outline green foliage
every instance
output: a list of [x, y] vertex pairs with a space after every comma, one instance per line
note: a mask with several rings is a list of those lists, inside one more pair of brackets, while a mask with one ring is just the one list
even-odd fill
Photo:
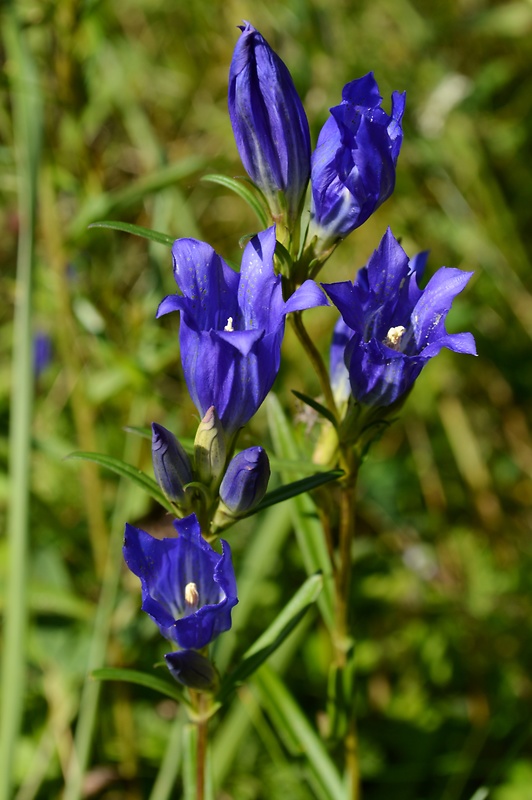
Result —
[[[86, 673], [104, 667], [152, 672], [164, 652], [150, 620], [141, 619], [138, 583], [122, 571], [120, 544], [125, 520], [166, 536], [170, 523], [164, 507], [111, 471], [64, 459], [72, 451], [99, 452], [151, 476], [150, 443], [123, 431], [161, 421], [182, 439], [193, 438], [197, 420], [179, 369], [177, 319], [153, 320], [160, 299], [175, 288], [168, 245], [175, 236], [205, 238], [229, 260], [239, 263], [238, 240], [257, 227], [256, 211], [230, 189], [246, 189], [232, 136], [226, 105], [227, 72], [241, 16], [249, 18], [288, 63], [310, 119], [313, 141], [345, 82], [374, 69], [388, 109], [390, 91], [407, 89], [406, 129], [394, 196], [334, 254], [319, 277], [325, 281], [352, 279], [389, 224], [409, 253], [430, 248], [429, 276], [442, 264], [475, 270], [474, 283], [450, 315], [451, 330], [474, 330], [481, 356], [473, 361], [445, 353], [424, 372], [400, 416], [368, 454], [362, 472], [350, 607], [356, 635], [354, 650], [359, 746], [365, 800], [440, 798], [444, 800], [518, 800], [529, 792], [531, 750], [529, 712], [532, 627], [530, 530], [532, 486], [531, 337], [532, 95], [529, 90], [531, 10], [529, 2], [425, 0], [301, 0], [260, 4], [120, 0], [82, 3], [23, 0], [10, 4], [19, 26], [1, 8], [6, 70], [0, 116], [2, 309], [0, 319], [1, 508], [8, 513], [13, 537], [0, 542], [1, 613], [6, 616], [2, 646], [5, 697], [14, 703], [1, 717], [5, 729], [18, 726], [17, 694], [25, 683], [25, 707], [10, 763], [19, 798], [80, 797], [82, 778], [75, 770], [74, 735], [89, 788], [97, 784], [100, 799], [181, 796], [190, 738], [174, 698], [156, 699], [149, 686], [94, 680]], [[240, 522], [228, 532], [242, 591], [233, 629], [214, 651], [219, 670], [234, 669], [310, 574], [321, 568], [325, 585], [317, 601], [322, 621], [310, 628], [306, 616], [212, 725], [213, 794], [238, 799], [338, 797], [342, 780], [333, 766], [337, 743], [321, 728], [331, 655], [326, 630], [334, 614], [326, 558], [312, 499], [302, 495]], [[265, 443], [285, 484], [318, 472], [311, 461], [324, 401], [292, 332], [287, 331], [277, 394], [239, 440], [239, 447]], [[30, 337], [41, 330], [52, 338], [53, 360], [33, 382], [29, 376]], [[314, 340], [325, 357], [335, 316], [331, 308], [304, 315]], [[33, 259], [32, 298], [26, 318], [13, 311], [30, 286], [14, 266]], [[33, 421], [19, 423], [33, 393]], [[31, 611], [26, 637], [16, 614]], [[226, 176], [221, 183], [201, 180], [208, 171]], [[296, 411], [300, 419], [295, 428], [285, 422]], [[8, 422], [15, 447], [8, 457]], [[332, 491], [331, 520], [339, 512]]]

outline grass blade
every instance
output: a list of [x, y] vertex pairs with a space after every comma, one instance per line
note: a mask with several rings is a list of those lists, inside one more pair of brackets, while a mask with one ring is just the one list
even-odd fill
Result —
[[13, 335], [10, 453], [10, 515], [6, 597], [4, 617], [4, 643], [2, 665], [2, 710], [0, 732], [0, 799], [7, 800], [11, 796], [14, 755], [22, 718], [25, 683], [25, 634], [27, 619], [27, 584], [29, 485], [33, 388], [31, 308], [32, 302], [32, 271], [34, 256], [34, 233], [36, 213], [37, 183], [42, 124], [42, 107], [38, 80], [33, 61], [13, 11], [5, 20], [5, 45], [11, 68], [11, 86], [18, 181], [18, 215], [20, 227], [17, 256], [17, 286]]
[[135, 670], [123, 668], [104, 668], [93, 670], [92, 676], [95, 680], [112, 681], [123, 681], [143, 686], [165, 695], [178, 702], [183, 702], [183, 694], [180, 690], [178, 684], [172, 684], [168, 681], [151, 674]]
[[[334, 616], [334, 589], [332, 579], [332, 569], [322, 528], [316, 516], [316, 510], [312, 501], [305, 493], [291, 499], [293, 524], [305, 567], [309, 575], [321, 572], [324, 578], [324, 588], [318, 601], [324, 620], [328, 626], [332, 627]], [[300, 455], [289, 423], [276, 396], [271, 392], [266, 402], [270, 430], [278, 457], [298, 461]], [[282, 478], [286, 480], [284, 473]]]
[[284, 641], [318, 597], [323, 585], [322, 575], [316, 575], [309, 578], [300, 588], [274, 621], [268, 628], [245, 653], [241, 662], [223, 683], [218, 698], [222, 703], [236, 686], [248, 678]]
[[174, 241], [174, 238], [164, 233], [133, 224], [116, 221], [109, 221], [105, 220], [92, 223], [87, 227], [92, 228], [104, 228], [129, 233], [171, 247]]
[[230, 189], [243, 199], [255, 213], [258, 218], [262, 228], [267, 228], [269, 223], [267, 211], [254, 192], [248, 186], [245, 181], [239, 180], [216, 174], [210, 174], [202, 177], [203, 181], [215, 183]]
[[309, 772], [321, 795], [331, 800], [344, 800], [345, 790], [341, 779], [323, 744], [294, 699], [281, 680], [268, 666], [264, 665], [253, 678], [253, 684], [258, 693], [261, 704], [273, 721], [276, 729], [284, 740], [287, 747], [293, 751], [296, 744], [297, 750], [294, 755], [304, 754]]

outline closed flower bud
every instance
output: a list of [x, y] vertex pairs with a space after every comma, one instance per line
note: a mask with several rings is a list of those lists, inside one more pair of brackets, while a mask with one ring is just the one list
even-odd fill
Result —
[[225, 474], [220, 487], [220, 496], [227, 511], [233, 516], [243, 515], [255, 507], [263, 498], [266, 492], [270, 475], [270, 466], [268, 457], [265, 450], [261, 447], [252, 447], [238, 453], [231, 461]]
[[198, 479], [207, 485], [216, 480], [222, 475], [227, 457], [226, 438], [218, 415], [213, 405], [207, 411], [198, 428], [194, 443], [195, 466]]
[[185, 486], [193, 480], [191, 464], [189, 459], [183, 448], [174, 435], [162, 426], [156, 423], [152, 423], [152, 458], [155, 477], [161, 489], [169, 500], [178, 504], [184, 504], [186, 500]]
[[218, 676], [215, 668], [209, 660], [200, 653], [194, 650], [182, 650], [164, 655], [168, 667], [174, 679], [189, 688], [200, 691], [211, 691], [215, 690], [218, 683]]
[[[307, 118], [288, 69], [262, 36], [250, 23], [246, 22], [234, 51], [229, 77], [229, 112], [238, 150], [246, 171], [267, 198], [273, 218], [277, 219], [286, 207], [290, 228], [297, 219], [310, 174], [310, 136]], [[284, 194], [284, 202], [279, 203], [279, 193]]]

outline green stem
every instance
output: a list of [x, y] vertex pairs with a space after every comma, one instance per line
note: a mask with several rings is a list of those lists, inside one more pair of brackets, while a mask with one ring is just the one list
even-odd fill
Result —
[[[359, 463], [351, 448], [343, 447], [341, 451], [341, 462], [346, 474], [341, 490], [340, 501], [339, 546], [339, 561], [336, 585], [336, 612], [334, 637], [335, 659], [335, 666], [340, 672], [347, 669], [347, 653], [351, 646], [349, 611], [349, 599], [352, 571], [352, 544], [355, 533], [355, 517], [356, 485]], [[347, 797], [351, 800], [360, 800], [360, 781], [357, 732], [354, 714], [351, 710], [344, 746], [345, 750], [345, 766], [348, 779]], [[347, 709], [353, 709], [352, 695], [353, 689], [351, 686], [347, 699]], [[341, 681], [341, 685], [345, 687], [346, 681]]]
[[205, 779], [206, 763], [209, 711], [209, 699], [203, 692], [190, 692], [194, 703], [197, 716], [195, 720], [196, 732], [196, 800], [204, 800], [205, 796]]
[[293, 326], [296, 334], [303, 347], [307, 353], [319, 380], [321, 389], [325, 399], [326, 406], [338, 420], [338, 412], [332, 391], [328, 371], [322, 357], [308, 333], [304, 325], [301, 312], [294, 312], [290, 317]]

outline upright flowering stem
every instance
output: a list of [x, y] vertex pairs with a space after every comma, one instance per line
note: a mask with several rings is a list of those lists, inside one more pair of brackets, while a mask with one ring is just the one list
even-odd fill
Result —
[[206, 714], [208, 706], [208, 699], [204, 693], [200, 692], [190, 692], [195, 705], [197, 714], [196, 727], [196, 800], [204, 800], [205, 794], [205, 778], [208, 732], [208, 718]]
[[[336, 610], [334, 640], [333, 644], [335, 652], [335, 667], [340, 670], [345, 670], [347, 666], [347, 654], [350, 642], [351, 623], [349, 617], [349, 598], [352, 569], [352, 544], [355, 533], [356, 486], [359, 464], [357, 455], [350, 446], [342, 446], [341, 451], [341, 463], [346, 473], [341, 489], [340, 502], [339, 543], [339, 563], [337, 568], [338, 576], [336, 582]], [[352, 800], [360, 800], [360, 782], [357, 733], [354, 714], [350, 714], [345, 742], [345, 766], [349, 781], [348, 797]]]

